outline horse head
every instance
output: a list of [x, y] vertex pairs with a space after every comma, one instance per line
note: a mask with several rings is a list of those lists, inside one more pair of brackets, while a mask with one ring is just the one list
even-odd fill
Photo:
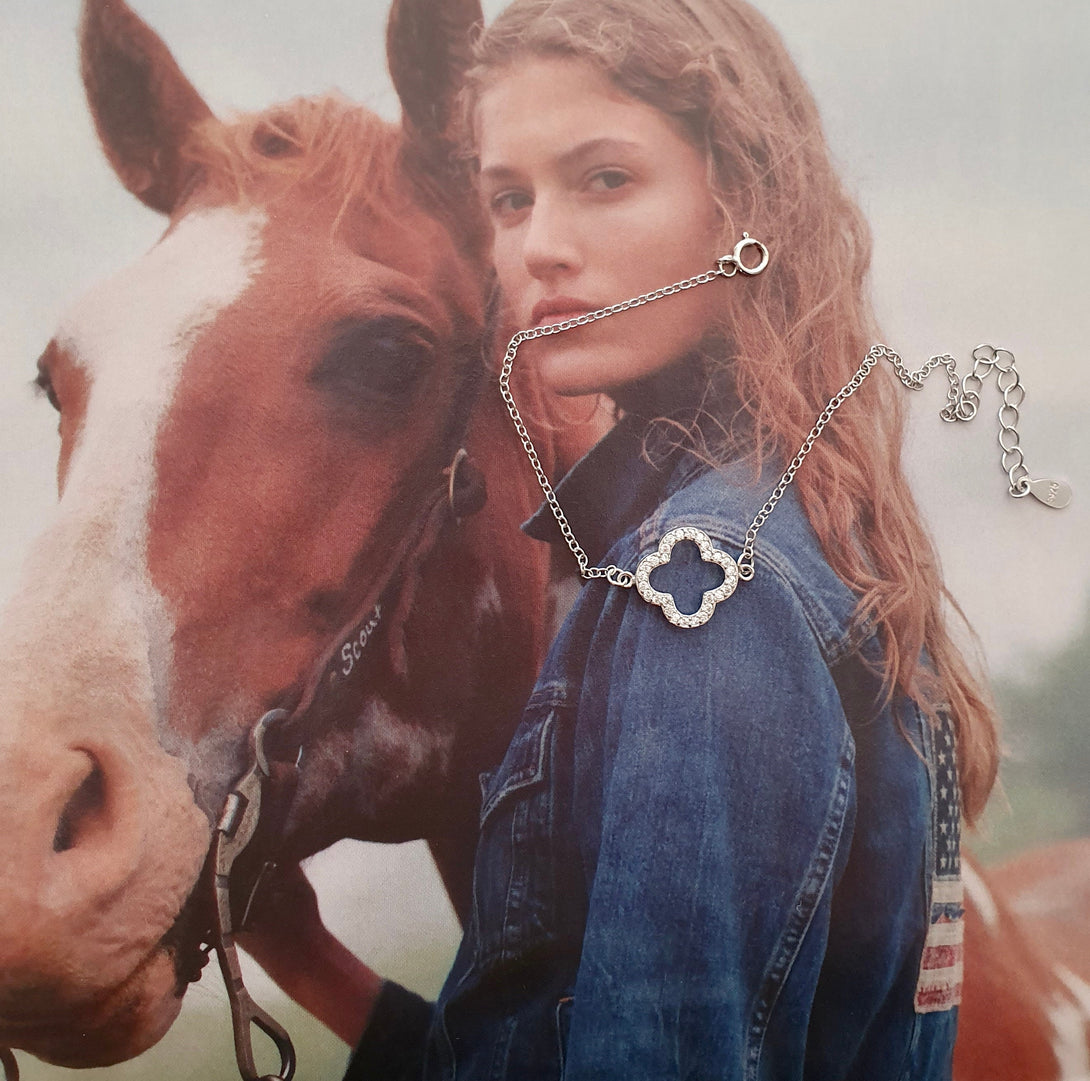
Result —
[[[0, 858], [6, 871], [0, 926], [0, 1042], [69, 1066], [91, 1066], [127, 1059], [158, 1039], [177, 1013], [201, 928], [193, 898], [222, 805], [235, 778], [247, 768], [255, 721], [274, 706], [321, 719], [314, 731], [281, 731], [283, 756], [298, 759], [298, 777], [278, 843], [292, 861], [344, 837], [451, 841], [474, 834], [477, 771], [505, 745], [543, 648], [548, 561], [515, 528], [537, 502], [511, 442], [499, 396], [481, 385], [486, 231], [470, 187], [450, 164], [449, 120], [478, 4], [397, 4], [390, 23], [390, 64], [405, 116], [398, 126], [337, 98], [300, 101], [228, 122], [217, 120], [156, 35], [120, 0], [85, 0], [81, 29], [83, 76], [105, 155], [128, 190], [167, 219], [162, 239], [133, 265], [92, 290], [68, 312], [39, 361], [38, 383], [60, 414], [59, 500], [0, 622]], [[463, 446], [485, 475], [451, 466]], [[488, 514], [469, 516], [485, 486], [490, 494]], [[352, 677], [343, 694], [326, 686]]]

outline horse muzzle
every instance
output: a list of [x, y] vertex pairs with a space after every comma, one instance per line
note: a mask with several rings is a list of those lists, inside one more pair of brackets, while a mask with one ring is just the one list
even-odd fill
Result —
[[43, 1060], [67, 1068], [106, 1067], [132, 1058], [155, 1044], [171, 1026], [182, 1006], [171, 956], [159, 948], [118, 987], [81, 999], [63, 981], [27, 976], [21, 982], [16, 974], [6, 974], [0, 992], [0, 1046], [25, 1051]]

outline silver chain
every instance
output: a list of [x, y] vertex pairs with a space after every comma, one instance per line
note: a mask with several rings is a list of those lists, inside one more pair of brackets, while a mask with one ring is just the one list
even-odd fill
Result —
[[[880, 343], [872, 347], [851, 379], [830, 399], [770, 495], [747, 529], [738, 565], [738, 577], [748, 582], [754, 575], [754, 548], [756, 537], [836, 411], [854, 394], [881, 359], [890, 362], [904, 387], [921, 391], [928, 376], [939, 366], [945, 367], [948, 381], [947, 403], [939, 415], [945, 422], [971, 421], [977, 413], [983, 381], [994, 367], [1003, 402], [998, 413], [1001, 463], [1009, 478], [1009, 494], [1018, 498], [1031, 494], [1050, 507], [1063, 508], [1070, 499], [1070, 489], [1062, 481], [1032, 480], [1024, 463], [1017, 427], [1025, 395], [1012, 352], [982, 344], [973, 350], [973, 370], [963, 378], [957, 374], [955, 359], [948, 354], [934, 355], [918, 370], [910, 370], [896, 351]], [[761, 273], [769, 261], [766, 247], [745, 233], [732, 254], [720, 258], [712, 270], [610, 306], [556, 323], [521, 331], [512, 338], [504, 356], [499, 382], [500, 390], [541, 489], [584, 579], [605, 578], [614, 585], [629, 588], [636, 584], [635, 574], [615, 565], [592, 566], [564, 514], [511, 393], [509, 383], [518, 348], [525, 342], [554, 335], [707, 283], [719, 277], [732, 277], [740, 271], [749, 276]], [[742, 260], [746, 248], [753, 246], [759, 250], [760, 262], [749, 266]]]
[[[507, 347], [499, 380], [500, 390], [530, 463], [565, 540], [577, 561], [583, 579], [605, 578], [615, 585], [629, 588], [635, 585], [635, 575], [614, 565], [604, 567], [592, 566], [588, 557], [576, 538], [555, 494], [511, 393], [509, 383], [514, 362], [519, 348], [524, 342], [549, 336], [620, 313], [710, 282], [720, 277], [729, 278], [740, 272], [749, 276], [761, 273], [767, 265], [769, 257], [767, 247], [744, 232], [743, 237], [735, 247], [733, 253], [719, 258], [714, 269], [613, 305], [552, 324], [540, 326], [516, 333]], [[746, 262], [746, 249], [757, 248], [758, 262]]]
[[941, 419], [950, 423], [971, 421], [977, 414], [983, 381], [994, 367], [997, 373], [997, 384], [1004, 401], [998, 412], [1000, 427], [998, 439], [1001, 450], [1000, 465], [1009, 475], [1009, 494], [1017, 499], [1034, 493], [1034, 484], [1042, 485], [1044, 491], [1037, 497], [1047, 505], [1059, 507], [1066, 505], [1066, 499], [1060, 502], [1061, 481], [1034, 482], [1029, 477], [1021, 449], [1018, 430], [1019, 406], [1024, 402], [1025, 392], [1015, 365], [1015, 356], [1009, 351], [982, 344], [973, 350], [973, 370], [963, 378], [958, 376], [956, 360], [949, 354], [934, 355], [916, 371], [910, 370], [896, 351], [882, 343], [870, 349], [853, 377], [827, 404], [767, 501], [755, 517], [745, 536], [742, 553], [738, 561], [740, 577], [747, 581], [753, 577], [753, 551], [757, 533], [793, 479], [797, 471], [837, 409], [856, 391], [881, 359], [891, 363], [901, 383], [910, 390], [922, 390], [927, 377], [939, 366], [945, 367], [948, 381], [947, 403], [940, 412]]

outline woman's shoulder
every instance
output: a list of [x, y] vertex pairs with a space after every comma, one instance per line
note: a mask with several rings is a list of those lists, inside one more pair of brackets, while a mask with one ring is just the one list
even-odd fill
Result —
[[[834, 663], [845, 651], [858, 645], [859, 634], [854, 621], [858, 598], [836, 574], [823, 553], [815, 533], [792, 488], [788, 487], [758, 530], [754, 546], [754, 578], [739, 582], [735, 593], [745, 591], [755, 609], [786, 598], [798, 606], [828, 663]], [[693, 466], [683, 472], [655, 510], [620, 544], [633, 568], [657, 548], [665, 535], [678, 528], [694, 527], [705, 533], [717, 548], [738, 560], [755, 517], [764, 509], [780, 478], [779, 472], [769, 467], [757, 478], [751, 462], [742, 462], [716, 468]]]

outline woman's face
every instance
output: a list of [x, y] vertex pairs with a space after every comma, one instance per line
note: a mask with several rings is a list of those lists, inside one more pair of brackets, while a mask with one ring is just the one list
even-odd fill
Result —
[[[566, 58], [530, 58], [500, 73], [481, 96], [476, 117], [482, 196], [494, 227], [494, 260], [503, 299], [505, 323], [512, 331], [555, 322], [615, 303], [713, 268], [722, 221], [708, 185], [705, 158], [665, 113], [622, 92], [588, 61]], [[673, 363], [698, 343], [712, 322], [725, 280], [717, 281], [558, 335], [525, 343], [519, 357], [537, 362], [548, 386], [561, 394], [612, 393]]]

